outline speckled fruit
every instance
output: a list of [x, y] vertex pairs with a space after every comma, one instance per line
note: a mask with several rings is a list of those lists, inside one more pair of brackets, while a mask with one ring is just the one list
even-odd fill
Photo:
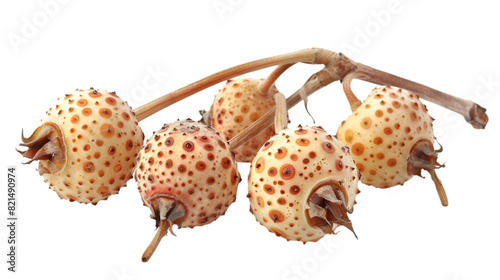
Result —
[[[211, 124], [227, 141], [243, 130], [258, 119], [275, 105], [273, 95], [279, 91], [273, 85], [267, 93], [260, 92], [258, 86], [262, 79], [249, 79], [237, 78], [239, 79], [229, 80], [216, 96], [211, 109]], [[236, 160], [242, 162], [250, 162], [264, 142], [271, 137], [274, 132], [274, 125], [272, 125], [259, 133], [242, 145], [234, 150], [236, 156]]]
[[341, 224], [354, 232], [347, 213], [352, 212], [358, 190], [359, 174], [347, 148], [342, 145], [337, 139], [329, 135], [321, 127], [300, 127], [295, 129], [286, 129], [280, 132], [265, 143], [254, 159], [251, 166], [248, 187], [250, 203], [250, 210], [255, 216], [258, 222], [264, 226], [271, 232], [288, 240], [306, 241], [317, 241], [326, 234], [332, 233]]
[[443, 166], [437, 163], [437, 151], [433, 149], [434, 138], [432, 120], [426, 109], [417, 96], [406, 90], [387, 87], [374, 89], [363, 103], [340, 126], [337, 133], [338, 139], [344, 144], [349, 146], [357, 167], [362, 174], [362, 182], [366, 184], [381, 188], [385, 188], [403, 184], [414, 175], [420, 175], [422, 169], [429, 171], [437, 185], [439, 191], [445, 192], [435, 174], [434, 169]]
[[152, 210], [152, 218], [156, 219], [159, 228], [154, 240], [143, 257], [143, 261], [149, 260], [160, 240], [175, 223], [179, 228], [200, 226], [209, 224], [225, 213], [236, 197], [237, 187], [240, 181], [240, 176], [234, 156], [228, 145], [215, 130], [208, 126], [189, 120], [185, 120], [166, 125], [149, 139], [140, 153], [138, 159], [138, 167], [135, 173], [143, 203]]
[[25, 157], [39, 161], [38, 171], [50, 186], [61, 198], [82, 203], [90, 203], [94, 204], [118, 192], [132, 176], [135, 165], [135, 159], [142, 146], [144, 136], [130, 107], [114, 93], [101, 90], [78, 90], [59, 99], [56, 105], [48, 111], [42, 123], [29, 138], [22, 137], [21, 146], [27, 147], [28, 151], [20, 152]]

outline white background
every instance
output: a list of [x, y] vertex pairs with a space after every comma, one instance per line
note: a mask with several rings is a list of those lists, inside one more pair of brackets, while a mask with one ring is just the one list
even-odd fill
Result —
[[[500, 91], [499, 10], [494, 1], [439, 1], [255, 1], [233, 0], [183, 1], [2, 1], [0, 9], [0, 69], [2, 98], [2, 173], [7, 174], [7, 166], [18, 167], [18, 273], [7, 272], [7, 233], [6, 174], [1, 185], [0, 270], [2, 279], [170, 279], [435, 279], [443, 280], [499, 279], [500, 249], [498, 159], [498, 95]], [[142, 206], [134, 179], [116, 195], [96, 206], [64, 202], [37, 175], [36, 164], [22, 165], [25, 160], [15, 152], [23, 128], [27, 135], [38, 126], [41, 118], [57, 98], [78, 88], [92, 87], [116, 92], [134, 108], [207, 75], [240, 63], [310, 47], [319, 47], [345, 53], [354, 60], [464, 98], [475, 100], [488, 109], [490, 123], [485, 130], [473, 130], [460, 116], [427, 102], [438, 139], [445, 148], [438, 158], [447, 166], [437, 172], [447, 189], [450, 205], [442, 208], [430, 178], [414, 178], [403, 186], [382, 190], [363, 185], [352, 218], [359, 240], [343, 227], [336, 236], [327, 236], [317, 243], [288, 242], [275, 236], [258, 224], [248, 210], [246, 180], [241, 181], [237, 199], [225, 216], [205, 227], [176, 230], [177, 236], [167, 236], [149, 263], [143, 264], [139, 258], [154, 234], [154, 221], [149, 218], [149, 209]], [[338, 81], [310, 97], [309, 108], [317, 123], [334, 135], [340, 122], [349, 115], [349, 108]], [[198, 110], [208, 109], [220, 84], [182, 101], [140, 123], [147, 138], [165, 123], [188, 117], [199, 119]], [[278, 88], [288, 96], [321, 66], [296, 65], [277, 82]], [[292, 126], [314, 124], [300, 104], [290, 111]], [[375, 85], [355, 81], [352, 87], [362, 100]], [[244, 76], [261, 78], [272, 70], [267, 69]], [[242, 177], [247, 178], [249, 164], [239, 164]], [[153, 84], [145, 88], [142, 81], [152, 78]]]

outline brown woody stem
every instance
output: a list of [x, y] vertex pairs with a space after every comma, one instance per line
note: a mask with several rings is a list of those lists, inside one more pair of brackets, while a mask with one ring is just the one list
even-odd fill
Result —
[[[348, 73], [352, 70], [352, 62], [348, 58], [341, 54], [336, 53], [336, 54], [332, 56], [329, 63], [320, 71], [312, 75], [300, 89], [287, 98], [286, 103], [288, 109], [292, 108], [302, 100], [301, 92], [305, 92], [308, 96], [327, 85], [337, 80], [341, 80]], [[276, 105], [256, 121], [229, 140], [230, 149], [235, 149], [247, 141], [257, 133], [262, 130], [271, 125], [274, 119], [276, 110]]]
[[[341, 54], [334, 53], [331, 57], [329, 62], [324, 69], [312, 76], [303, 86], [303, 87], [287, 98], [287, 107], [290, 108], [294, 106], [304, 98], [300, 94], [305, 92], [308, 96], [331, 82], [338, 80], [344, 80], [345, 84], [344, 89], [351, 105], [351, 108], [356, 108], [359, 101], [354, 95], [350, 89], [350, 83], [353, 78], [356, 78], [377, 84], [399, 87], [413, 92], [422, 98], [461, 114], [474, 128], [484, 128], [488, 121], [488, 117], [485, 112], [487, 110], [472, 101], [462, 99], [442, 92], [412, 81], [387, 73], [353, 61], [349, 59]], [[232, 149], [236, 148], [247, 141], [255, 134], [272, 124], [276, 107], [271, 109], [259, 119], [234, 137], [229, 142]]]
[[150, 244], [145, 251], [142, 256], [142, 261], [145, 262], [149, 261], [156, 249], [160, 243], [161, 239], [166, 235], [169, 230], [171, 226], [170, 222], [169, 221], [165, 219], [166, 220], [160, 220], [159, 225], [159, 227], [153, 239]]
[[149, 261], [159, 244], [161, 240], [167, 233], [169, 230], [174, 236], [172, 229], [173, 224], [175, 224], [186, 215], [186, 210], [184, 206], [180, 204], [175, 200], [165, 197], [159, 197], [151, 206], [154, 213], [153, 217], [157, 220], [157, 225], [158, 227], [157, 232], [154, 237], [150, 244], [145, 251], [142, 256], [142, 261], [145, 262]]
[[264, 80], [258, 85], [258, 88], [260, 92], [266, 95], [269, 91], [269, 90], [278, 78], [289, 68], [296, 63], [289, 63], [291, 64], [286, 64], [277, 66], [273, 72]]
[[393, 86], [409, 90], [424, 99], [444, 107], [460, 114], [476, 129], [484, 129], [488, 121], [488, 117], [486, 114], [486, 109], [471, 101], [454, 96], [445, 93], [421, 84], [381, 71], [359, 63], [357, 63], [355, 72], [361, 74], [360, 79], [380, 85], [384, 85]]
[[[266, 84], [271, 84], [289, 67], [295, 63], [299, 62], [313, 64], [323, 64], [327, 67], [316, 74], [330, 73], [321, 86], [317, 83], [308, 81], [300, 91], [291, 96], [287, 102], [288, 108], [294, 107], [301, 99], [300, 93], [304, 91], [309, 95], [318, 89], [336, 80], [347, 79], [345, 88], [349, 88], [349, 83], [354, 77], [377, 84], [393, 86], [403, 88], [411, 91], [425, 99], [461, 114], [475, 128], [484, 128], [488, 121], [488, 117], [485, 113], [486, 109], [471, 101], [462, 99], [442, 92], [412, 81], [355, 62], [340, 54], [318, 48], [310, 48], [286, 54], [274, 56], [246, 63], [218, 72], [170, 93], [135, 109], [134, 113], [139, 121], [181, 100], [218, 83], [240, 75], [273, 66], [279, 66], [267, 80]], [[267, 118], [274, 118], [273, 111], [263, 116]], [[257, 131], [254, 126], [252, 133]], [[270, 126], [270, 121], [264, 121]], [[354, 99], [353, 107], [357, 103]], [[331, 73], [337, 73], [333, 77]], [[235, 141], [235, 145], [240, 144]]]
[[275, 94], [276, 107], [276, 111], [274, 123], [275, 131], [278, 132], [286, 128], [287, 127], [288, 119], [288, 111], [286, 102], [286, 98], [284, 94], [280, 92], [279, 92]]
[[442, 206], [448, 206], [448, 200], [446, 192], [443, 185], [437, 175], [435, 169], [426, 169], [429, 173], [431, 176], [431, 177], [435, 184], [437, 192], [441, 202]]
[[356, 97], [351, 88], [351, 83], [354, 78], [359, 78], [360, 74], [356, 72], [351, 72], [346, 75], [342, 81], [342, 84], [345, 95], [350, 105], [352, 113], [353, 112], [363, 103]]
[[135, 109], [134, 112], [139, 122], [149, 116], [177, 102], [198, 92], [216, 84], [240, 75], [276, 65], [291, 64], [299, 62], [311, 64], [326, 64], [334, 53], [325, 49], [315, 48], [309, 48], [290, 53], [261, 59], [235, 66], [208, 76], [200, 80], [174, 91]]

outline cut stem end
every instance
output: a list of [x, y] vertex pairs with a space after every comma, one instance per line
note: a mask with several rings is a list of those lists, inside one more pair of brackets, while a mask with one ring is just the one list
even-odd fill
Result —
[[431, 177], [435, 184], [436, 189], [440, 199], [442, 206], [448, 206], [448, 200], [446, 192], [443, 185], [437, 175], [435, 169], [427, 169], [427, 170], [431, 176]]
[[402, 88], [410, 91], [416, 94], [421, 98], [429, 101], [460, 114], [476, 129], [484, 129], [488, 121], [488, 117], [486, 114], [486, 109], [471, 101], [460, 98], [440, 91], [416, 82], [387, 73], [359, 63], [357, 63], [355, 71], [361, 75], [359, 78], [366, 81], [381, 85], [392, 86]]

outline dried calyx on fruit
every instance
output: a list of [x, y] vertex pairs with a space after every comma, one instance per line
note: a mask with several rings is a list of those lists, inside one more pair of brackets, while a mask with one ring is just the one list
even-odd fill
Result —
[[39, 173], [50, 186], [61, 198], [79, 202], [96, 204], [100, 201], [119, 191], [131, 177], [136, 163], [135, 159], [142, 146], [144, 135], [131, 108], [114, 93], [92, 88], [88, 90], [78, 90], [59, 99], [55, 106], [48, 111], [40, 126], [27, 138], [23, 137], [20, 146], [28, 149], [20, 152], [24, 157], [31, 159], [28, 163], [39, 161], [38, 169]]
[[158, 228], [157, 233], [150, 245], [146, 250], [142, 258], [144, 262], [148, 261], [157, 247], [162, 237], [164, 237], [174, 224], [181, 228], [207, 225], [223, 215], [236, 197], [237, 187], [241, 179], [234, 156], [227, 143], [220, 136], [218, 132], [206, 125], [189, 120], [175, 122], [167, 125], [158, 131], [148, 140], [138, 156], [138, 165], [135, 175], [143, 203], [152, 210], [151, 218], [155, 219]]
[[274, 125], [279, 132], [263, 145], [252, 162], [250, 170], [248, 188], [248, 196], [251, 205], [250, 210], [255, 216], [257, 220], [271, 232], [288, 240], [295, 240], [305, 242], [318, 240], [326, 234], [333, 234], [335, 229], [341, 224], [355, 233], [347, 213], [352, 213], [355, 197], [359, 193], [357, 186], [359, 175], [347, 148], [342, 145], [337, 139], [329, 135], [320, 127], [299, 127], [295, 130], [287, 129], [288, 119], [286, 100], [282, 92], [275, 95], [276, 103]]
[[251, 165], [248, 186], [248, 196], [250, 200], [250, 210], [255, 216], [258, 222], [277, 235], [288, 240], [295, 240], [305, 242], [318, 240], [326, 234], [332, 234], [338, 226], [345, 226], [354, 233], [348, 214], [352, 212], [358, 190], [359, 174], [347, 148], [342, 145], [336, 138], [329, 135], [320, 127], [299, 127], [295, 129], [286, 129], [281, 131], [266, 142], [256, 156]]
[[[238, 78], [239, 79], [229, 80], [221, 90], [217, 94], [210, 110], [210, 124], [227, 140], [229, 140], [258, 119], [275, 105], [274, 94], [278, 92], [274, 84], [269, 88], [262, 89], [261, 85], [266, 81], [264, 79]], [[265, 129], [243, 144], [234, 150], [237, 161], [244, 162], [250, 162], [264, 142], [271, 137], [274, 132], [274, 126], [270, 125]]]
[[448, 205], [447, 197], [444, 189], [436, 174], [435, 169], [442, 167], [437, 161], [437, 154], [440, 150], [435, 150], [433, 144], [435, 140], [433, 129], [432, 119], [418, 97], [409, 91], [390, 87], [375, 88], [365, 100], [340, 126], [337, 133], [338, 139], [344, 144], [349, 146], [357, 167], [363, 175], [361, 179], [363, 183], [380, 188], [386, 188], [403, 184], [415, 175], [421, 175], [422, 168], [430, 173], [436, 187], [443, 206]]

